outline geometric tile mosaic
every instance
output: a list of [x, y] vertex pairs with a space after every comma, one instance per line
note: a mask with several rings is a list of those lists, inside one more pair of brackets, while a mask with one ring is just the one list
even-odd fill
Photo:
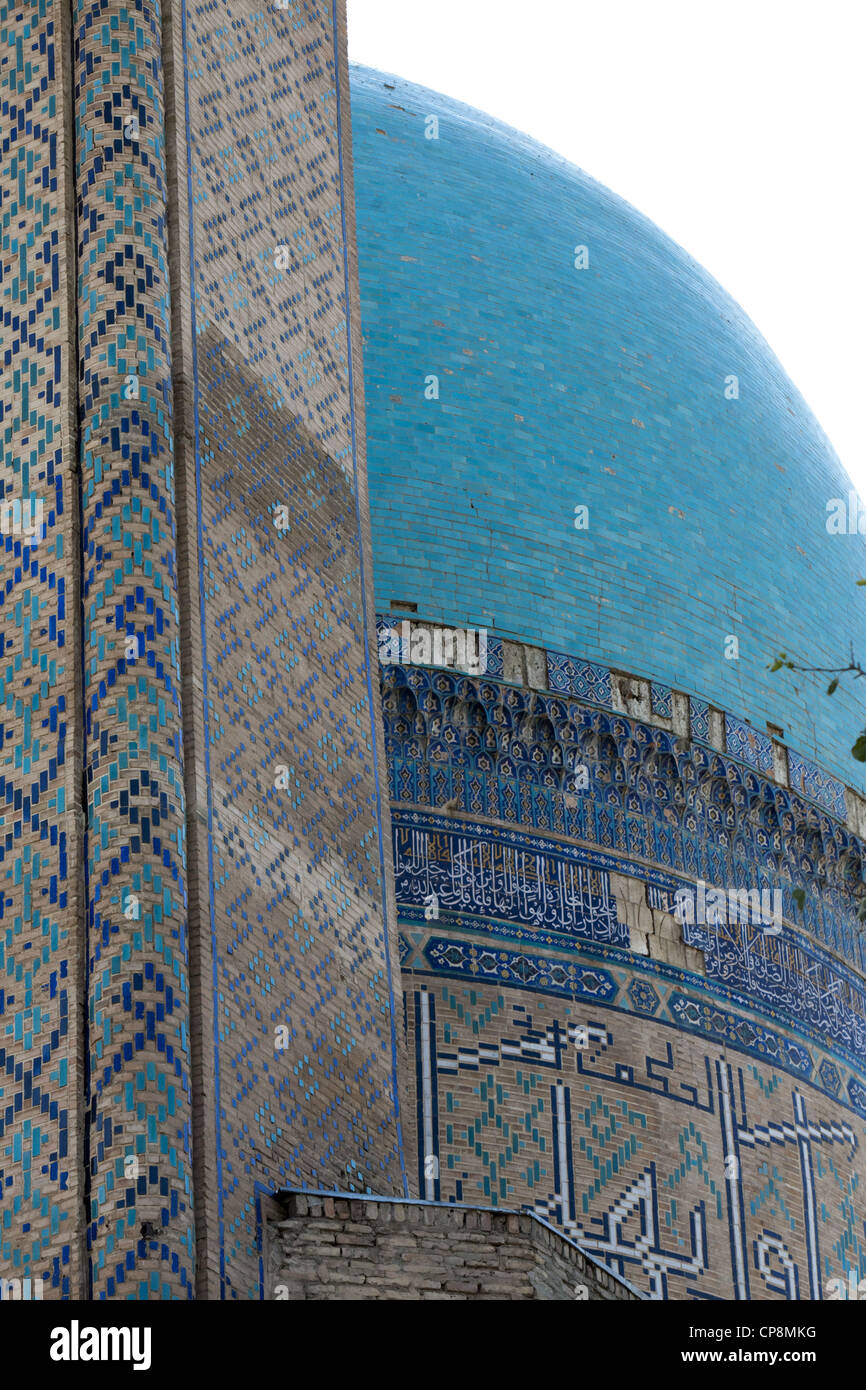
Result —
[[847, 817], [845, 791], [843, 784], [812, 762], [789, 749], [788, 758], [789, 784], [796, 790], [823, 806], [842, 821]]
[[653, 714], [664, 718], [672, 718], [672, 691], [670, 687], [652, 682], [651, 687], [651, 706]]
[[690, 697], [690, 717], [691, 737], [702, 742], [707, 742], [709, 738], [709, 706], [708, 702], [695, 697]]
[[726, 749], [729, 754], [749, 764], [762, 773], [772, 774], [774, 763], [772, 738], [725, 712]]
[[591, 703], [610, 708], [612, 701], [610, 670], [598, 664], [547, 650], [548, 685], [551, 691], [575, 695]]
[[[634, 1281], [653, 1299], [821, 1299], [829, 1278], [866, 1259], [866, 1239], [847, 1220], [858, 1189], [854, 1168], [866, 1139], [865, 1119], [764, 1059], [753, 1062], [735, 1047], [685, 1042], [652, 1008], [651, 994], [638, 990], [639, 1013], [614, 1012], [603, 999], [561, 998], [546, 985], [517, 992], [506, 979], [461, 981], [428, 972], [407, 976], [409, 1022], [419, 1061], [416, 1113], [420, 1186], [437, 1160], [427, 1197], [500, 1206], [525, 1205], [559, 1226], [618, 1274]], [[838, 1231], [847, 1230], [847, 1248], [838, 1243]]]
[[182, 733], [170, 297], [161, 20], [109, 0], [76, 5], [75, 80], [79, 327], [84, 650], [85, 756], [88, 797], [89, 1144], [90, 1148], [89, 1240], [93, 1297], [192, 1298], [194, 1290], [186, 817]]
[[42, 1280], [45, 1299], [81, 1297], [86, 1279], [84, 1176], [80, 1165], [85, 1086], [78, 1031], [86, 1005], [81, 944], [84, 922], [81, 875], [84, 852], [80, 731], [76, 728], [77, 680], [81, 663], [76, 606], [77, 496], [75, 477], [76, 345], [66, 306], [76, 267], [67, 233], [72, 196], [56, 112], [71, 98], [60, 40], [66, 21], [57, 0], [3, 6], [0, 27], [0, 419], [2, 435], [0, 567], [0, 702], [0, 1102], [0, 1278]]

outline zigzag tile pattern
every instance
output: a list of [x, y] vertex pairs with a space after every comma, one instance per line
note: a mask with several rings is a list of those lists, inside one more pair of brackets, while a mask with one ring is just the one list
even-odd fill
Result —
[[0, 5], [0, 435], [2, 442], [0, 566], [0, 1013], [0, 1278], [43, 1280], [44, 1297], [76, 1297], [85, 1288], [81, 1108], [85, 1073], [76, 1023], [84, 1008], [80, 935], [83, 818], [80, 805], [80, 738], [76, 725], [76, 679], [79, 657], [76, 621], [75, 345], [67, 309], [73, 268], [67, 240], [68, 154], [60, 119], [66, 94], [62, 55], [65, 15], [53, 0], [40, 0], [28, 5]]
[[78, 227], [83, 639], [88, 832], [89, 1154], [89, 1238], [93, 1297], [149, 1299], [193, 1296], [188, 951], [186, 909], [186, 860], [178, 614], [161, 11], [151, 0], [80, 0], [75, 10], [74, 61]]

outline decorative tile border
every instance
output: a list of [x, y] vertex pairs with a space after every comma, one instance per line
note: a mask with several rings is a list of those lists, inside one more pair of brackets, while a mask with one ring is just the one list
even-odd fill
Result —
[[[426, 904], [434, 896], [439, 927], [527, 941], [528, 947], [578, 951], [604, 944], [629, 948], [628, 930], [617, 918], [616, 900], [609, 893], [608, 876], [591, 851], [473, 822], [443, 823], [443, 818], [410, 816], [394, 807], [394, 841], [396, 893], [401, 924], [423, 926]], [[768, 934], [752, 923], [730, 922], [723, 926], [685, 924], [684, 942], [704, 952], [707, 985], [716, 995], [721, 987], [729, 991], [725, 997], [774, 1019], [782, 1016], [796, 1024], [810, 1037], [839, 1047], [850, 1060], [866, 1056], [866, 989], [861, 978], [806, 937], [783, 925], [778, 934]], [[674, 894], [685, 882], [672, 878], [664, 885], [625, 859], [610, 867], [647, 885], [649, 907], [671, 913]]]
[[788, 758], [789, 782], [791, 787], [818, 803], [841, 820], [846, 820], [846, 802], [844, 785], [812, 762], [793, 751], [789, 751]]
[[[610, 668], [604, 665], [547, 649], [545, 653], [549, 692], [572, 696], [605, 709], [612, 709], [612, 686]], [[791, 789], [808, 798], [845, 823], [847, 812], [844, 784], [804, 756], [788, 750], [789, 784]], [[774, 776], [774, 756], [771, 736], [725, 711], [725, 752], [770, 778]], [[689, 695], [690, 736], [694, 741], [710, 744], [710, 701]], [[673, 718], [673, 688], [659, 682], [650, 682], [651, 712], [657, 718]], [[504, 640], [488, 631], [486, 675], [497, 680], [504, 679]], [[377, 636], [404, 619], [415, 622], [426, 621], [415, 615], [388, 616], [379, 614], [377, 618]], [[430, 624], [447, 628], [451, 624]]]
[[446, 973], [474, 978], [495, 980], [502, 985], [544, 990], [575, 998], [604, 1002], [612, 1001], [618, 992], [618, 986], [610, 973], [596, 966], [538, 955], [533, 952], [520, 952], [447, 938], [430, 938], [424, 953], [431, 967]]
[[[772, 1064], [818, 1091], [866, 1117], [866, 1086], [851, 1058], [837, 1057], [847, 1073], [846, 1099], [840, 1095], [840, 1075], [836, 1063], [827, 1056], [827, 1042], [813, 1031], [807, 1043], [752, 1015], [748, 1001], [682, 970], [601, 944], [588, 949], [579, 963], [524, 950], [508, 950], [497, 943], [487, 946], [457, 938], [431, 935], [414, 946], [401, 936], [401, 956], [415, 956], [411, 977], [418, 980], [426, 975], [462, 978], [473, 983], [493, 982], [509, 988], [589, 1001], [616, 1013], [652, 1016], [656, 1022]], [[556, 1065], [555, 1049], [545, 1049], [540, 1039], [533, 1061], [539, 1067]]]
[[678, 992], [673, 992], [668, 1002], [670, 1015], [677, 1025], [692, 1033], [697, 1033], [722, 1045], [736, 1047], [769, 1061], [805, 1079], [809, 1079], [813, 1071], [812, 1057], [805, 1047], [783, 1033], [772, 1030], [752, 1019], [717, 1008]]
[[692, 738], [705, 743], [709, 741], [709, 702], [690, 696], [690, 730]]
[[566, 694], [571, 694], [609, 709], [612, 704], [611, 677], [608, 667], [547, 650], [548, 685], [551, 691]]
[[422, 826], [410, 828], [395, 822], [393, 829], [395, 892], [402, 913], [412, 907], [440, 914], [466, 914], [496, 919], [565, 939], [594, 939], [628, 945], [629, 935], [626, 923], [618, 921], [616, 903], [610, 892], [608, 873], [557, 852], [553, 845], [546, 854], [521, 843], [506, 844], [489, 837], [471, 835], [462, 826], [453, 831]]
[[774, 763], [772, 739], [743, 721], [725, 713], [725, 726], [726, 748], [728, 754], [750, 765], [760, 772], [772, 776]]
[[652, 713], [663, 718], [672, 718], [672, 689], [668, 686], [652, 682], [651, 687], [651, 703]]

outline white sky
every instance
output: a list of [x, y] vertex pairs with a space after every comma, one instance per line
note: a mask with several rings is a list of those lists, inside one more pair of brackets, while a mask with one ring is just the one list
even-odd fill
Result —
[[348, 0], [350, 58], [466, 101], [549, 145], [645, 213], [718, 279], [756, 323], [821, 423], [862, 496], [866, 497], [866, 197], [866, 81], [863, 74], [866, 9], [861, 0], [727, 0], [723, 5], [704, 0], [482, 0]]

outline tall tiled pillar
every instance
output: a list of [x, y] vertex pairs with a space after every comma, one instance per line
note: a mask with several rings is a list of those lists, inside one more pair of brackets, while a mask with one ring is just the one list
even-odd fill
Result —
[[380, 715], [366, 648], [375, 627], [369, 584], [370, 552], [363, 441], [359, 323], [353, 245], [344, 0], [292, 0], [289, 5], [169, 0], [165, 37], [172, 257], [175, 404], [189, 877], [198, 1296], [241, 1300], [264, 1295], [259, 1241], [266, 1195], [291, 1185], [401, 1195], [405, 1187], [398, 1091], [400, 1000], [391, 878], [383, 851], [387, 812], [379, 800]]
[[83, 660], [88, 847], [87, 856], [89, 1239], [92, 1297], [183, 1298], [192, 1296], [194, 1255], [191, 1179], [190, 1051], [183, 768], [180, 695], [175, 504], [161, 10], [152, 0], [82, 0], [75, 6], [74, 61], [78, 207], [79, 406], [81, 441]]
[[380, 799], [381, 714], [368, 656], [375, 649], [351, 185], [344, 0], [291, 0], [290, 5], [172, 0], [38, 0], [7, 12], [0, 0], [0, 173], [2, 502], [42, 499], [46, 512], [35, 550], [18, 531], [0, 540], [0, 685], [5, 703], [0, 742], [0, 1276], [21, 1278], [23, 1298], [242, 1299], [265, 1295], [259, 1252], [265, 1202], [286, 1185], [402, 1194], [408, 1187], [401, 1139], [399, 989], [387, 812]]
[[66, 8], [56, 0], [35, 0], [31, 4], [0, 5], [0, 437], [3, 446], [0, 479], [0, 829], [0, 1280], [11, 1281], [5, 1297], [79, 1298], [86, 1287], [83, 1230], [83, 1041], [78, 1023], [83, 1011], [83, 953], [81, 946], [83, 831], [78, 675], [80, 659], [77, 589], [76, 378], [74, 248], [67, 233], [73, 197], [71, 140], [65, 113], [70, 105]]

